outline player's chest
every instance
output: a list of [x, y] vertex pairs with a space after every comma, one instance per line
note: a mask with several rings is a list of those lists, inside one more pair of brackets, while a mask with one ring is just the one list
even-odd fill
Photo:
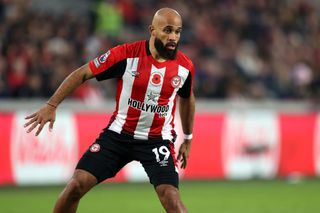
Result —
[[145, 91], [150, 93], [159, 94], [170, 97], [174, 91], [178, 90], [182, 85], [186, 77], [179, 73], [179, 65], [175, 63], [167, 63], [161, 66], [154, 64], [147, 60], [143, 61], [139, 60], [134, 63], [130, 63], [133, 65], [127, 67], [124, 77], [123, 83], [132, 85], [132, 90], [138, 90]]

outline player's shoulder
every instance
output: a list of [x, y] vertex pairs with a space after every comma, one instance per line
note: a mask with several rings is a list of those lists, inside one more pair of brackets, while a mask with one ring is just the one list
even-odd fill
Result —
[[140, 40], [138, 41], [129, 42], [125, 43], [119, 45], [121, 46], [125, 46], [127, 48], [136, 48], [141, 46], [145, 46], [145, 42], [147, 41], [143, 40]]
[[136, 41], [127, 43], [120, 45], [121, 46], [125, 49], [128, 55], [128, 56], [135, 57], [141, 55], [144, 51], [145, 53], [146, 40], [138, 40], [140, 41]]
[[193, 69], [194, 66], [192, 60], [186, 55], [182, 52], [180, 51], [177, 52], [177, 56], [176, 60], [179, 61], [177, 62], [188, 69]]

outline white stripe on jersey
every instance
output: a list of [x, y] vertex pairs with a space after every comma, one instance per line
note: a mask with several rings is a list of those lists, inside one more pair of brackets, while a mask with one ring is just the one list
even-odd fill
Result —
[[[165, 75], [166, 69], [166, 67], [159, 69], [157, 69], [153, 64], [152, 66], [150, 76], [149, 78], [147, 90], [144, 99], [144, 103], [148, 104], [157, 105], [158, 105], [158, 99], [160, 95], [163, 83], [158, 86], [156, 86], [151, 83], [151, 79], [154, 73], [159, 73], [162, 77], [163, 80]], [[145, 111], [141, 111], [141, 112], [138, 123], [137, 124], [136, 129], [134, 133], [134, 138], [137, 139], [148, 139], [149, 132], [154, 119], [155, 113]], [[153, 95], [158, 97], [157, 99], [155, 96], [155, 100], [150, 99], [150, 95], [154, 96]]]
[[109, 129], [114, 131], [120, 134], [122, 130], [122, 128], [126, 120], [128, 110], [129, 106], [128, 104], [128, 100], [131, 96], [133, 83], [135, 79], [135, 75], [131, 74], [137, 71], [138, 64], [139, 60], [139, 58], [128, 58], [127, 60], [127, 64], [126, 69], [122, 77], [123, 82], [122, 87], [123, 85], [119, 99], [119, 106], [117, 114], [115, 119], [110, 126]]
[[183, 87], [182, 86], [185, 82], [186, 81], [190, 71], [184, 67], [180, 65], [179, 64], [178, 70], [178, 74], [181, 78], [181, 85], [179, 86]]
[[[180, 89], [180, 87], [176, 87], [172, 95], [169, 100], [168, 104], [170, 107], [169, 111], [168, 112], [168, 116], [165, 117], [164, 128], [163, 126], [162, 132], [162, 136], [164, 140], [168, 140], [172, 141], [173, 137], [171, 133], [173, 127], [171, 124], [172, 120], [174, 116], [172, 113], [174, 101], [174, 99], [178, 90]], [[178, 70], [178, 74], [181, 78], [181, 85], [183, 85], [187, 78], [189, 74], [189, 70], [180, 65], [179, 64]]]

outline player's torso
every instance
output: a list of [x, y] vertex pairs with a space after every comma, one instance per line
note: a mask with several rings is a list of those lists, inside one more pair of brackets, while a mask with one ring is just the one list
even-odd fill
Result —
[[122, 125], [121, 129], [135, 135], [136, 138], [147, 138], [150, 136], [161, 136], [168, 139], [171, 139], [171, 133], [174, 127], [173, 122], [175, 110], [175, 101], [177, 92], [188, 76], [188, 70], [179, 64], [176, 60], [160, 63], [153, 59], [151, 55], [145, 55], [145, 56], [133, 58], [128, 58], [126, 69], [119, 83], [117, 103], [118, 107], [114, 124]]
[[148, 112], [146, 115], [154, 116], [153, 113], [158, 117], [164, 117], [168, 115], [169, 108], [173, 106], [173, 102], [175, 99], [176, 94], [181, 84], [181, 78], [178, 74], [178, 64], [173, 62], [165, 63], [158, 63], [155, 61], [150, 59], [152, 56], [146, 56], [141, 58], [128, 59], [128, 61], [132, 61], [131, 66], [128, 66], [123, 77], [123, 89], [127, 90], [120, 96], [126, 95], [128, 99], [128, 105], [132, 108], [142, 111]]

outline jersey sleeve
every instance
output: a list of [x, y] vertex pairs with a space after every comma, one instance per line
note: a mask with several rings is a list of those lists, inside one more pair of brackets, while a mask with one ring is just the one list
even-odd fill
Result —
[[120, 45], [113, 48], [109, 50], [105, 53], [92, 60], [89, 62], [89, 66], [92, 72], [98, 81], [113, 78], [121, 77], [125, 71], [127, 54], [127, 46], [125, 43], [124, 45]]
[[189, 73], [186, 80], [183, 85], [178, 91], [179, 92], [177, 92], [180, 97], [184, 98], [188, 98], [190, 97], [192, 93], [194, 73], [194, 67], [192, 63], [191, 65], [191, 69], [190, 67]]

